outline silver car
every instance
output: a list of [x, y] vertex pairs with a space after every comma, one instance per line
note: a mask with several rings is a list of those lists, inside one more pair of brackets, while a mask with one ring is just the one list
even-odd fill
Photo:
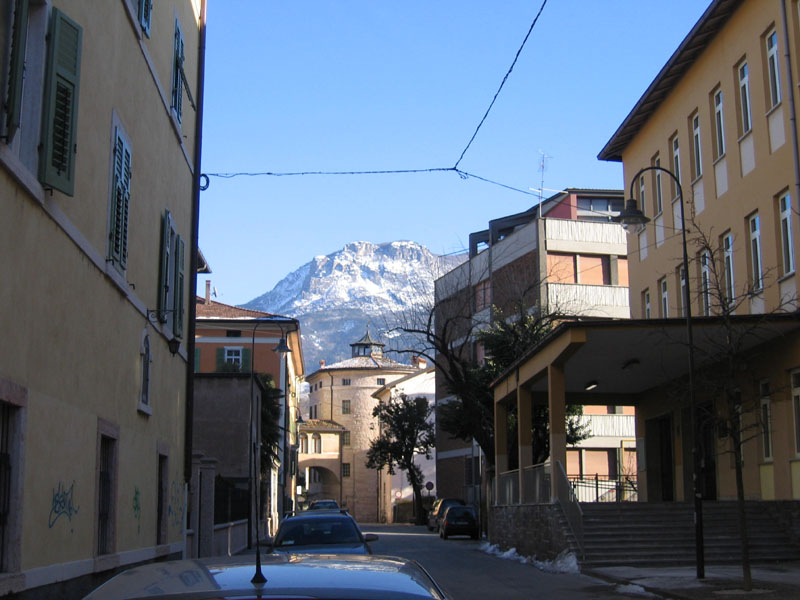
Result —
[[87, 596], [85, 600], [153, 599], [170, 600], [221, 600], [247, 598], [272, 599], [286, 598], [310, 600], [320, 599], [385, 600], [419, 600], [432, 599], [447, 600], [448, 596], [417, 562], [395, 557], [362, 555], [301, 555], [271, 554], [263, 557], [261, 571], [266, 583], [251, 583], [256, 570], [253, 556], [174, 561], [148, 564], [131, 569], [116, 576]]

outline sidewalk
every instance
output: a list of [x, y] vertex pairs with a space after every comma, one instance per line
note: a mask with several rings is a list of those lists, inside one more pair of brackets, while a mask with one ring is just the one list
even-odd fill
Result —
[[713, 598], [756, 598], [788, 600], [800, 600], [800, 563], [796, 562], [768, 565], [756, 565], [751, 567], [753, 589], [746, 593], [742, 587], [742, 570], [740, 565], [707, 566], [705, 572], [706, 577], [702, 580], [697, 579], [695, 567], [667, 567], [659, 568], [609, 567], [586, 570], [585, 574], [614, 582], [622, 586], [629, 585], [638, 586], [651, 593], [661, 597], [694, 600]]

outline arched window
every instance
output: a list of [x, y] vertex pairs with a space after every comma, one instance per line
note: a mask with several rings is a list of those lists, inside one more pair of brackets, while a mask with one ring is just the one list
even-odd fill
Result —
[[300, 453], [303, 454], [307, 454], [308, 452], [308, 436], [305, 434], [301, 434], [300, 439]]
[[320, 454], [322, 451], [321, 436], [318, 434], [313, 434], [312, 441], [312, 453], [316, 454]]

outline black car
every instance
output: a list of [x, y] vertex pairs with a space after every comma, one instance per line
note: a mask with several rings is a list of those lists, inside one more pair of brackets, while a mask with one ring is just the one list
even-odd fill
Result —
[[428, 521], [427, 526], [429, 530], [434, 530], [438, 532], [442, 517], [447, 508], [454, 505], [464, 505], [465, 503], [462, 499], [456, 498], [442, 498], [436, 500], [428, 516]]
[[378, 536], [374, 534], [363, 534], [353, 518], [345, 511], [316, 510], [304, 512], [285, 518], [281, 524], [270, 547], [272, 553], [303, 553], [326, 554], [332, 553], [349, 554], [372, 554], [368, 543], [377, 540]]
[[467, 535], [474, 539], [479, 538], [479, 523], [477, 513], [474, 507], [465, 505], [454, 505], [447, 508], [444, 514], [439, 528], [440, 536], [445, 539], [452, 535]]

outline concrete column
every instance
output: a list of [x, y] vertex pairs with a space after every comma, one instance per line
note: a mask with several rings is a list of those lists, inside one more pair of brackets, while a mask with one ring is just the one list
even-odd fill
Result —
[[566, 470], [566, 412], [565, 379], [563, 366], [551, 363], [548, 367], [548, 389], [549, 411], [551, 480], [551, 501], [558, 501], [558, 478], [559, 474], [558, 467], [559, 462]]
[[501, 474], [508, 470], [508, 457], [507, 450], [508, 446], [507, 439], [507, 410], [501, 403], [495, 402], [494, 407], [495, 439], [495, 462], [496, 466], [495, 479], [495, 499], [500, 497], [499, 483]]
[[529, 390], [520, 385], [517, 387], [518, 443], [519, 485], [520, 499], [520, 503], [525, 503], [528, 499], [528, 494], [533, 490], [527, 490], [525, 485], [524, 468], [533, 464], [532, 438], [531, 421], [532, 423], [532, 396]]

